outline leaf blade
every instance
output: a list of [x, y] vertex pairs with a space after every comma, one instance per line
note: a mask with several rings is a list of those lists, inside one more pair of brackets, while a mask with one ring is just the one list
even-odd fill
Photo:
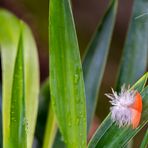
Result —
[[132, 16], [131, 18], [127, 36], [125, 43], [119, 71], [119, 74], [117, 82], [117, 89], [119, 90], [121, 86], [124, 83], [128, 84], [133, 85], [134, 82], [146, 72], [148, 57], [148, 46], [147, 42], [148, 34], [147, 36], [148, 29], [146, 23], [147, 25], [147, 17], [145, 17], [137, 19], [136, 18], [142, 11], [147, 9], [148, 3], [148, 2], [146, 2], [135, 0], [133, 5], [133, 9]]
[[87, 111], [87, 122], [88, 132], [90, 127], [92, 119], [93, 118], [96, 107], [97, 99], [99, 97], [97, 97], [103, 76], [104, 71], [108, 53], [111, 40], [111, 35], [112, 37], [113, 30], [115, 23], [115, 19], [117, 11], [117, 1], [115, 0], [111, 0], [107, 10], [104, 17], [103, 18], [97, 29], [95, 34], [87, 50], [85, 57], [83, 61], [83, 70], [85, 86], [86, 97]]
[[70, 4], [70, 1], [66, 0], [50, 0], [50, 11], [49, 15], [50, 15], [49, 29], [50, 57], [50, 83], [51, 97], [54, 111], [56, 114], [58, 124], [63, 136], [64, 140], [68, 147], [76, 147], [80, 146], [85, 147], [86, 145], [86, 117], [85, 98], [84, 87], [81, 64], [78, 45], [72, 15]]
[[140, 148], [146, 148], [148, 144], [148, 128], [147, 130], [144, 137], [142, 142], [140, 146]]
[[[11, 115], [10, 111], [12, 107], [11, 106], [11, 98], [12, 100], [11, 94], [13, 94], [15, 90], [13, 86], [17, 81], [13, 81], [14, 76], [18, 70], [14, 70], [15, 67], [15, 63], [17, 55], [18, 48], [17, 48], [19, 40], [20, 32], [22, 32], [22, 41], [23, 54], [22, 63], [25, 63], [21, 67], [23, 70], [23, 76], [24, 74], [23, 82], [25, 83], [23, 96], [25, 96], [24, 101], [25, 99], [25, 104], [23, 108], [25, 109], [26, 120], [24, 121], [24, 119], [20, 125], [19, 123], [19, 127], [25, 122], [26, 128], [24, 126], [23, 128], [25, 131], [27, 128], [27, 146], [25, 144], [22, 146], [26, 147], [32, 147], [34, 128], [35, 124], [35, 120], [37, 112], [37, 105], [38, 100], [37, 100], [39, 88], [39, 79], [38, 62], [38, 58], [37, 56], [35, 43], [33, 39], [32, 35], [27, 25], [22, 22], [9, 12], [3, 9], [0, 9], [0, 22], [1, 26], [0, 31], [0, 42], [2, 57], [2, 71], [3, 87], [2, 85], [3, 91], [3, 105], [2, 103], [3, 109], [3, 147], [9, 147], [10, 139], [10, 133], [12, 129], [10, 129], [11, 125], [10, 126]], [[28, 77], [33, 78], [31, 82], [28, 78]], [[9, 19], [11, 23], [6, 23]], [[36, 85], [34, 87], [32, 83], [32, 81]], [[28, 102], [32, 103], [30, 104], [26, 103]], [[16, 104], [14, 107], [17, 108]], [[18, 80], [22, 80], [21, 79], [18, 78]], [[17, 83], [20, 83], [20, 85], [22, 81]], [[17, 139], [19, 138], [15, 137], [13, 137]], [[20, 66], [16, 66], [17, 67], [16, 69]], [[30, 51], [30, 47], [32, 47], [31, 49]], [[29, 85], [30, 87], [27, 86]], [[17, 143], [16, 146], [17, 148]]]
[[[115, 21], [116, 12], [117, 8], [117, 1], [111, 0], [111, 1], [103, 19], [101, 23], [102, 24], [99, 24], [98, 28], [89, 46], [87, 52], [83, 61], [83, 69], [85, 85], [86, 90], [87, 108], [87, 122], [88, 128], [90, 127], [90, 123], [93, 116], [97, 99], [97, 92], [99, 89], [100, 84], [102, 77], [106, 61], [106, 58], [108, 53], [110, 41], [110, 37], [111, 37]], [[95, 70], [96, 77], [95, 82], [91, 83], [89, 81], [91, 78], [91, 72], [97, 68], [96, 72]], [[95, 53], [97, 53], [97, 59], [100, 59], [98, 63], [98, 61], [96, 62], [93, 61], [93, 56], [94, 58]], [[95, 98], [91, 100], [95, 104], [91, 105], [90, 98]], [[105, 44], [102, 44], [102, 42], [104, 43], [105, 41]], [[96, 66], [92, 66], [94, 65], [94, 62]], [[93, 55], [91, 54], [93, 51]], [[94, 87], [98, 85], [98, 87]], [[58, 140], [60, 143], [62, 142]], [[96, 94], [96, 96], [93, 95]], [[91, 108], [89, 107], [90, 105], [91, 107]], [[91, 91], [91, 95], [90, 93]], [[93, 105], [94, 107], [92, 107]]]
[[[117, 127], [113, 121], [111, 120], [110, 115], [110, 114], [107, 116], [105, 120], [97, 130], [93, 137], [92, 138], [89, 143], [88, 148], [93, 148], [99, 146], [101, 146], [100, 147], [104, 145], [105, 146], [114, 147], [115, 145], [118, 146], [125, 146], [126, 142], [131, 139], [131, 137], [135, 135], [144, 125], [148, 122], [146, 118], [148, 117], [144, 116], [143, 115], [146, 115], [146, 113], [142, 113], [142, 118], [141, 121], [140, 126], [134, 130], [133, 130], [129, 127], [121, 128]], [[147, 104], [148, 103], [145, 95], [147, 95], [147, 87], [145, 87], [145, 89], [141, 91], [141, 82], [144, 86], [146, 81], [148, 77], [148, 73], [146, 73], [143, 77], [138, 80], [139, 81], [134, 84], [136, 85], [133, 85], [133, 88], [136, 88], [139, 92], [141, 92], [142, 97], [144, 102], [143, 101], [144, 107], [143, 105], [143, 110], [146, 110]], [[138, 90], [138, 86], [139, 86], [139, 90]], [[106, 131], [107, 128], [107, 133]]]
[[14, 67], [14, 71], [12, 89], [11, 101], [10, 118], [10, 140], [9, 147], [23, 147], [25, 148], [27, 146], [26, 137], [26, 130], [25, 132], [26, 125], [24, 124], [25, 114], [25, 110], [24, 93], [25, 85], [24, 80], [23, 55], [23, 47], [22, 42], [23, 44], [22, 38], [22, 34], [21, 32], [19, 40], [17, 53]]

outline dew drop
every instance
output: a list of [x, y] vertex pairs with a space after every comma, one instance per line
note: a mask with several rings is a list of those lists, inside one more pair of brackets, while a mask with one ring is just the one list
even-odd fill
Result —
[[25, 126], [25, 131], [28, 132], [29, 128], [28, 120], [25, 118], [24, 117], [23, 123]]
[[85, 116], [83, 119], [84, 123], [86, 120]]
[[82, 137], [82, 133], [80, 133], [80, 137]]
[[77, 84], [79, 80], [79, 74], [76, 73], [74, 76], [74, 83]]
[[85, 141], [83, 139], [82, 143], [83, 147], [85, 145]]
[[82, 116], [82, 112], [81, 111], [79, 112], [80, 116]]
[[61, 136], [60, 140], [64, 142], [64, 138], [65, 137]]
[[68, 123], [69, 128], [70, 127], [72, 126], [71, 121], [68, 122]]
[[76, 121], [76, 125], [79, 125], [80, 121], [81, 120], [77, 117]]

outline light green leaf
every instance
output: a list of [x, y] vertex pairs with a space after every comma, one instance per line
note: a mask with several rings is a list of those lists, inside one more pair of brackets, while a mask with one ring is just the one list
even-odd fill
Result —
[[148, 103], [148, 99], [145, 97], [148, 97], [147, 95], [148, 87], [145, 87], [145, 89], [141, 90], [141, 86], [143, 83], [143, 88], [148, 77], [148, 73], [146, 73], [142, 78], [138, 80], [138, 82], [131, 88], [135, 89], [141, 93], [143, 100], [143, 110], [142, 115], [141, 122], [138, 128], [134, 129], [134, 130], [130, 127], [119, 128], [111, 119], [109, 114], [97, 130], [96, 132], [90, 141], [88, 146], [89, 148], [102, 147], [104, 146], [112, 148], [115, 147], [122, 147], [126, 145], [129, 140], [139, 132], [144, 125], [148, 122], [147, 113], [146, 111]]
[[[51, 109], [50, 97], [49, 86], [49, 79], [48, 79], [42, 84], [40, 94], [39, 110], [38, 113], [37, 126], [36, 131], [36, 135], [38, 142], [38, 146], [41, 147], [43, 143], [44, 147], [59, 147], [64, 148], [65, 146], [65, 144], [62, 139], [61, 134], [57, 127], [57, 124], [55, 118], [55, 114]], [[46, 125], [46, 129], [45, 127]], [[55, 136], [57, 137], [54, 137]]]
[[86, 96], [87, 112], [87, 124], [88, 132], [93, 118], [96, 107], [98, 95], [99, 90], [103, 75], [108, 53], [112, 35], [113, 30], [115, 22], [115, 18], [117, 11], [117, 0], [111, 0], [108, 8], [101, 22], [98, 27], [92, 40], [88, 48], [83, 61], [83, 68], [85, 87]]
[[57, 131], [57, 127], [55, 115], [52, 108], [52, 105], [50, 105], [48, 114], [46, 127], [45, 132], [44, 139], [43, 148], [51, 148], [53, 145], [54, 141]]
[[49, 25], [49, 34], [50, 56], [50, 85], [51, 97], [54, 111], [56, 114], [57, 121], [63, 137], [67, 147], [71, 148], [82, 147], [86, 148], [86, 105], [85, 100], [84, 85], [82, 72], [82, 68], [80, 59], [79, 50], [72, 14], [69, 0], [50, 0], [50, 9], [49, 18], [50, 18]]
[[34, 133], [35, 129], [36, 121], [38, 109], [39, 88], [39, 67], [37, 49], [34, 39], [30, 30], [24, 23], [23, 26], [23, 37], [24, 55], [24, 66], [25, 84], [25, 95], [26, 113], [27, 131], [27, 148], [31, 148], [34, 137]]
[[[37, 110], [38, 101], [39, 83], [39, 75], [38, 60], [36, 48], [34, 40], [30, 31], [28, 27], [22, 22], [21, 22], [14, 16], [6, 10], [0, 9], [0, 25], [1, 23], [0, 32], [0, 43], [2, 59], [2, 77], [3, 81], [2, 88], [3, 93], [2, 94], [3, 102], [2, 106], [3, 110], [3, 147], [6, 148], [12, 146], [17, 148], [21, 146], [31, 148], [32, 146]], [[9, 19], [9, 24], [8, 22]], [[25, 141], [26, 138], [26, 143]]]
[[0, 85], [0, 147], [2, 147], [2, 93], [1, 82]]
[[20, 148], [18, 147], [26, 148], [27, 144], [26, 137], [26, 125], [25, 121], [26, 117], [25, 112], [25, 95], [24, 88], [25, 90], [24, 74], [24, 70], [23, 65], [24, 67], [23, 58], [23, 48], [22, 33], [20, 33], [20, 36], [18, 46], [14, 68], [13, 76], [12, 89], [11, 99], [10, 114], [10, 134], [8, 138], [9, 142], [8, 147], [12, 147]]

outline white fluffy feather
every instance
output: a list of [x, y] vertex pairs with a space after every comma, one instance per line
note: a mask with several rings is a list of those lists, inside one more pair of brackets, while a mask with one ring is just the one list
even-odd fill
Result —
[[105, 94], [107, 97], [111, 99], [110, 102], [112, 105], [112, 107], [110, 107], [111, 112], [111, 116], [112, 120], [116, 122], [117, 125], [119, 125], [119, 127], [129, 125], [131, 124], [132, 115], [131, 110], [129, 106], [133, 104], [135, 97], [136, 91], [134, 90], [129, 90], [129, 86], [127, 90], [125, 87], [125, 85], [123, 85], [121, 89], [121, 91], [118, 95], [112, 88], [112, 94]]

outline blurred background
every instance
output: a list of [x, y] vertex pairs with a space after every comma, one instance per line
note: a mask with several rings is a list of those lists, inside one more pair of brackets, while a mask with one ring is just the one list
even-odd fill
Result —
[[[49, 61], [48, 56], [48, 0], [0, 0], [0, 7], [5, 8], [12, 12], [17, 16], [25, 21], [31, 28], [35, 37], [38, 49], [40, 66], [40, 70], [41, 78], [40, 76], [41, 83], [47, 78], [49, 73], [48, 62]], [[132, 9], [132, 5], [133, 1], [131, 0], [119, 0], [119, 4], [116, 22], [108, 59], [106, 68], [99, 95], [98, 105], [92, 131], [96, 128], [109, 112], [109, 106], [108, 99], [104, 95], [105, 92], [109, 92], [111, 87], [114, 87], [115, 85], [119, 63], [127, 30]], [[81, 57], [82, 57], [93, 34], [101, 18], [104, 14], [108, 4], [108, 0], [72, 0], [72, 5], [76, 28], [80, 49]], [[135, 138], [143, 138], [140, 134]], [[136, 140], [138, 145], [141, 140]], [[8, 22], [9, 24], [9, 19]]]

